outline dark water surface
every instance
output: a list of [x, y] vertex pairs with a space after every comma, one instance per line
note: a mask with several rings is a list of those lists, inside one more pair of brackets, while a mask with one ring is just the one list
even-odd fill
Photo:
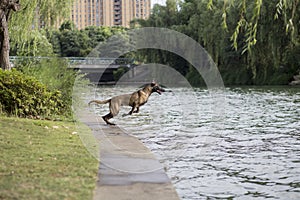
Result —
[[[122, 117], [122, 114], [129, 112], [130, 107], [124, 107], [121, 112], [113, 121], [126, 131], [141, 139], [144, 144], [152, 150], [163, 164], [177, 191], [181, 198], [186, 200], [199, 199], [267, 199], [300, 199], [300, 88], [277, 87], [279, 88], [256, 87], [258, 88], [234, 88], [226, 89], [224, 93], [224, 102], [216, 104], [212, 93], [205, 89], [190, 90], [183, 88], [172, 88], [172, 92], [165, 93], [161, 95], [153, 94], [146, 105], [140, 108], [140, 113], [132, 116]], [[135, 91], [137, 88], [99, 88], [97, 94], [99, 99], [104, 99], [130, 91]], [[99, 108], [99, 114], [103, 115], [107, 113], [108, 109], [106, 105]], [[224, 107], [224, 112], [216, 113], [215, 107]]]

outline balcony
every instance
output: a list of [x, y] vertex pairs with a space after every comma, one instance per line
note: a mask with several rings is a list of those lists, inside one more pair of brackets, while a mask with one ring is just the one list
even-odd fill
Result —
[[121, 5], [120, 1], [115, 1], [114, 4], [114, 6], [120, 6]]
[[117, 11], [115, 11], [114, 14], [116, 15], [120, 15], [121, 13], [121, 11], [119, 10]]
[[115, 19], [114, 21], [114, 25], [121, 25], [122, 23], [123, 22], [119, 19]]

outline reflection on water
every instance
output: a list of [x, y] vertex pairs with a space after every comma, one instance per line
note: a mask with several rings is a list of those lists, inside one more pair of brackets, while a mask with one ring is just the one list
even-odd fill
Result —
[[[153, 94], [146, 105], [141, 108], [140, 113], [132, 116], [122, 117], [122, 113], [126, 113], [131, 109], [125, 106], [120, 113], [114, 120], [119, 126], [138, 138], [155, 153], [158, 158], [166, 167], [167, 172], [182, 199], [190, 200], [195, 199], [220, 198], [249, 199], [255, 198], [300, 199], [300, 88], [234, 88], [225, 90], [226, 102], [216, 105], [210, 93], [204, 89], [200, 89], [193, 91], [186, 89], [178, 88], [162, 95]], [[100, 88], [97, 93], [100, 99], [136, 90], [133, 88]], [[225, 112], [221, 122], [215, 119], [214, 106], [225, 106]], [[102, 116], [108, 112], [108, 106], [99, 107], [99, 112]]]

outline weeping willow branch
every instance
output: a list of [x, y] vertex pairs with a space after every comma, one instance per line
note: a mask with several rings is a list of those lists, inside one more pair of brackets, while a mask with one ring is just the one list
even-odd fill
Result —
[[222, 13], [223, 11], [222, 17], [223, 21], [222, 19], [222, 28], [226, 31], [228, 31], [227, 20], [227, 14], [226, 10], [227, 6], [227, 0], [224, 0], [224, 3]]
[[[242, 54], [248, 52], [251, 54], [252, 47], [256, 45], [257, 41], [257, 30], [260, 24], [259, 23], [261, 13], [261, 9], [264, 2], [267, 3], [266, 0], [257, 0], [251, 1], [241, 0], [243, 1], [237, 0], [231, 0], [231, 4], [228, 4], [226, 0], [224, 0], [224, 5], [222, 19], [223, 20], [222, 24], [225, 29], [227, 28], [227, 21], [226, 23], [227, 18], [226, 7], [233, 5], [237, 5], [237, 6], [240, 11], [240, 17], [237, 23], [231, 38], [232, 43], [235, 50], [239, 49], [238, 48], [238, 37], [242, 30], [246, 31], [245, 36], [246, 36], [245, 43], [242, 50]], [[274, 20], [278, 20], [281, 16], [283, 18], [285, 25], [286, 34], [291, 33], [291, 38], [294, 43], [297, 43], [297, 36], [296, 29], [297, 31], [296, 24], [298, 24], [294, 22], [297, 9], [299, 5], [299, 0], [279, 0], [276, 4], [274, 16]], [[210, 0], [207, 5], [208, 8], [212, 8], [213, 4]], [[253, 10], [250, 18], [249, 16], [249, 10]], [[246, 13], [248, 14], [246, 17]]]
[[[41, 22], [43, 22], [44, 27], [51, 27], [55, 25], [58, 21], [64, 19], [68, 17], [70, 12], [73, 0], [22, 0], [22, 6], [18, 12], [11, 16], [9, 27], [9, 32], [11, 39], [12, 45], [16, 46], [20, 49], [29, 47], [25, 45], [27, 41], [34, 39], [33, 35], [40, 27]], [[36, 44], [33, 40], [32, 45]], [[33, 45], [32, 48], [36, 48]]]

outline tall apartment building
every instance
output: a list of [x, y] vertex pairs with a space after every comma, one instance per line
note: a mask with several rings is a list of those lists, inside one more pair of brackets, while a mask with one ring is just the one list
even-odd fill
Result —
[[71, 19], [79, 29], [92, 25], [97, 26], [120, 26], [129, 27], [131, 20], [138, 18], [145, 19], [149, 17], [151, 10], [151, 0], [75, 0], [72, 8], [71, 15]]

